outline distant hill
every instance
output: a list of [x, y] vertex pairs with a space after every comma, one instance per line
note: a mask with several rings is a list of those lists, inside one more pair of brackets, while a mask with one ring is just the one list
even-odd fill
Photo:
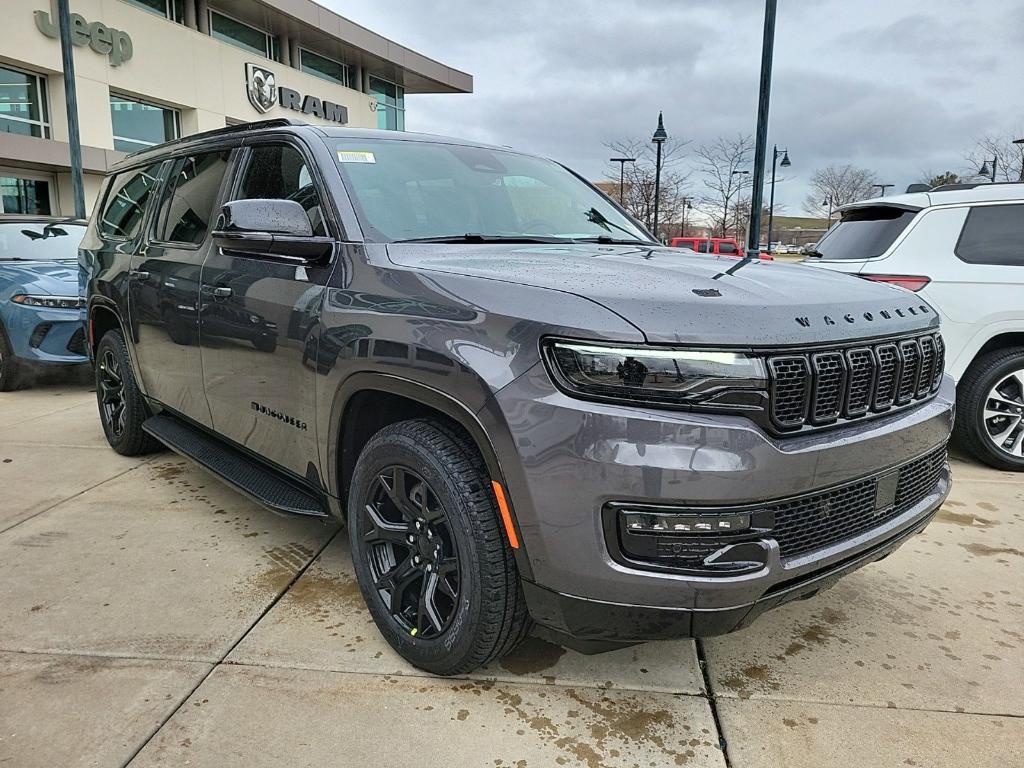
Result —
[[[828, 225], [828, 218], [803, 217], [785, 216], [774, 216], [774, 227], [779, 230], [810, 229], [825, 230]], [[833, 217], [834, 224], [837, 217]]]

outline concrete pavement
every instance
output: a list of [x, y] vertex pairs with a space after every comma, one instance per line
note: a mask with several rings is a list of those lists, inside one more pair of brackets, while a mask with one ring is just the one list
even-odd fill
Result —
[[957, 460], [953, 496], [934, 524], [889, 559], [857, 572], [829, 592], [765, 615], [748, 630], [718, 639], [655, 643], [588, 658], [533, 637], [517, 653], [466, 679], [438, 680], [406, 665], [375, 632], [353, 579], [345, 534], [336, 527], [271, 515], [171, 453], [127, 460], [113, 453], [102, 438], [92, 393], [67, 384], [0, 396], [0, 766], [278, 766], [446, 765], [526, 768], [544, 766], [1012, 766], [1024, 732], [1024, 479]]

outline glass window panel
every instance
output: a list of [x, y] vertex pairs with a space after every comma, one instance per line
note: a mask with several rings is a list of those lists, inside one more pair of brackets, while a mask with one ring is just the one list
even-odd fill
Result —
[[332, 82], [345, 86], [349, 86], [349, 78], [348, 67], [344, 64], [305, 50], [300, 50], [300, 62], [302, 71]]
[[198, 244], [203, 241], [210, 224], [230, 155], [229, 149], [187, 157], [175, 162], [172, 178], [173, 188], [162, 202], [157, 221], [157, 238], [165, 242], [176, 242]]
[[179, 137], [177, 110], [147, 104], [112, 94], [110, 100], [111, 115], [114, 139], [114, 148], [120, 151], [133, 152]]
[[290, 145], [263, 145], [254, 147], [238, 193], [235, 199], [284, 199], [299, 202], [306, 212], [315, 235], [327, 235], [319, 196], [300, 152]]
[[210, 11], [210, 35], [215, 38], [264, 57], [270, 57], [268, 36], [265, 32], [223, 15], [214, 11]]
[[14, 133], [45, 138], [49, 136], [49, 132], [46, 103], [45, 79], [37, 75], [0, 67], [0, 132]]
[[970, 210], [955, 251], [957, 256], [966, 263], [1012, 266], [1024, 266], [1024, 205], [977, 206]]
[[168, 5], [167, 0], [126, 0], [131, 4], [143, 9], [164, 17], [168, 17]]
[[143, 220], [147, 203], [157, 186], [160, 163], [145, 168], [133, 170], [117, 175], [111, 180], [104, 208], [98, 223], [99, 232], [106, 237], [132, 239], [138, 234]]
[[0, 211], [6, 213], [47, 215], [51, 214], [49, 183], [43, 180], [39, 180], [0, 176], [0, 200], [2, 204]]

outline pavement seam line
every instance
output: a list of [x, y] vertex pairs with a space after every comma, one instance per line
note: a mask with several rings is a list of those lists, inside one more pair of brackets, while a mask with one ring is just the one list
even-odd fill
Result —
[[37, 419], [45, 418], [76, 408], [88, 405], [91, 403], [87, 402], [73, 405], [58, 409], [44, 414], [39, 414], [5, 425], [2, 429], [8, 429], [12, 427], [18, 426]]
[[711, 684], [707, 659], [702, 638], [694, 638], [699, 668], [702, 676], [705, 691], [704, 696], [708, 702], [718, 737], [720, 748], [726, 768], [731, 768], [732, 763], [728, 751], [728, 745], [725, 737], [717, 704], [717, 697]]
[[938, 709], [926, 707], [906, 706], [891, 707], [886, 705], [862, 702], [834, 702], [821, 700], [793, 698], [743, 697], [732, 695], [723, 695], [721, 701], [742, 703], [789, 704], [843, 708], [874, 709], [895, 712], [916, 712], [936, 714], [961, 715], [969, 715], [983, 717], [993, 717], [1013, 719], [1024, 719], [1024, 714], [1018, 714], [1007, 712], [986, 712], [967, 710], [960, 711], [955, 709]]
[[0, 530], [1, 535], [45, 513], [50, 511], [63, 504], [77, 498], [82, 495], [106, 483], [119, 478], [148, 464], [152, 460], [147, 458], [135, 466], [130, 467], [95, 484], [87, 487], [31, 515]]
[[213, 662], [208, 671], [185, 694], [173, 708], [150, 732], [136, 749], [121, 764], [121, 768], [127, 768], [171, 719], [177, 714], [192, 696], [210, 677], [216, 669], [223, 665], [226, 659], [249, 634], [270, 612], [321, 555], [344, 527], [344, 525], [336, 529], [293, 576], [285, 586], [264, 608], [217, 660]]

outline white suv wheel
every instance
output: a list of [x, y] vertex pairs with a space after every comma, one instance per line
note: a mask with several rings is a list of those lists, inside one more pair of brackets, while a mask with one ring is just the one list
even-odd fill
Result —
[[987, 435], [996, 448], [1015, 458], [1024, 458], [1024, 368], [1010, 372], [999, 380], [990, 390], [987, 396], [983, 418]]

